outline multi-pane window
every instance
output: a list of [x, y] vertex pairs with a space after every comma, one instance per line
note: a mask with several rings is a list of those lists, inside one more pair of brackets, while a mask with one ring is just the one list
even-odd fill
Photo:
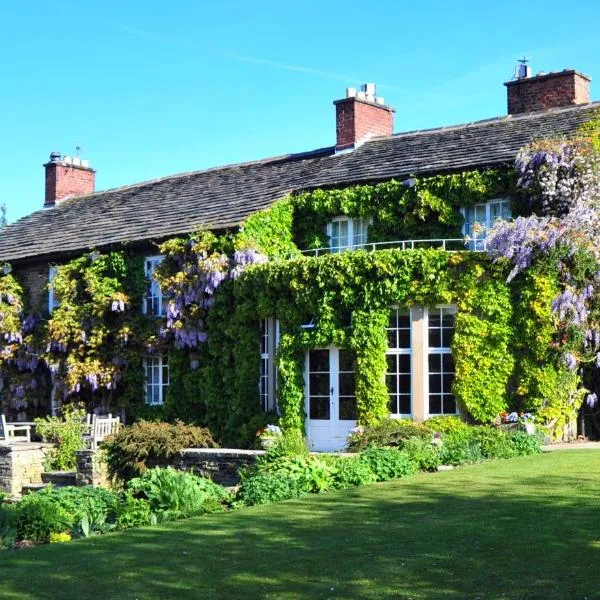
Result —
[[53, 286], [53, 282], [57, 274], [57, 266], [50, 266], [48, 276], [48, 311], [50, 314], [60, 305], [60, 301], [55, 291]]
[[505, 199], [497, 199], [468, 208], [462, 209], [464, 219], [463, 234], [470, 239], [469, 244], [470, 249], [475, 250], [484, 250], [488, 231], [494, 224], [499, 219], [507, 220], [511, 218], [511, 212], [510, 201]]
[[327, 231], [330, 239], [330, 250], [333, 252], [339, 252], [350, 249], [364, 247], [367, 241], [367, 233], [369, 224], [369, 220], [364, 218], [359, 218], [337, 217], [329, 223]]
[[386, 382], [390, 401], [389, 405], [390, 413], [395, 416], [408, 416], [412, 415], [411, 404], [412, 385], [411, 366], [411, 326], [410, 311], [394, 308], [391, 310], [390, 321], [387, 329], [388, 337], [388, 349], [386, 354], [387, 364]]
[[153, 316], [160, 316], [166, 314], [166, 304], [163, 299], [159, 283], [154, 279], [153, 275], [157, 267], [163, 260], [163, 256], [153, 256], [145, 258], [145, 276], [147, 280], [147, 287], [143, 305], [144, 313]]
[[451, 344], [454, 331], [454, 326], [456, 311], [456, 307], [437, 307], [428, 310], [428, 411], [429, 415], [456, 414], [457, 410], [455, 397], [451, 391], [455, 376], [454, 362], [451, 352]]
[[275, 354], [279, 340], [279, 322], [274, 319], [265, 319], [260, 321], [260, 371], [259, 390], [262, 405], [265, 411], [276, 410], [275, 392], [277, 387], [277, 371], [275, 365]]
[[165, 353], [164, 355], [154, 355], [146, 357], [144, 361], [145, 377], [145, 400], [148, 405], [155, 406], [163, 405], [165, 399], [166, 393], [169, 383], [169, 372], [168, 357]]

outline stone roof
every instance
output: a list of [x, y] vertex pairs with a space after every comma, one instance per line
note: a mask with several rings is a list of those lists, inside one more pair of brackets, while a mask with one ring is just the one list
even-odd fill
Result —
[[492, 166], [511, 163], [520, 147], [537, 138], [572, 133], [591, 116], [589, 112], [600, 107], [600, 102], [590, 104], [522, 115], [502, 117], [455, 126], [401, 133], [388, 138], [374, 138], [350, 152], [336, 154], [333, 148], [182, 174], [69, 199], [55, 208], [39, 210], [8, 226], [0, 235], [0, 260], [12, 261], [56, 258], [92, 248], [102, 248], [161, 239], [203, 228], [218, 230], [236, 227], [252, 213], [266, 208], [289, 193], [326, 186], [336, 186]]

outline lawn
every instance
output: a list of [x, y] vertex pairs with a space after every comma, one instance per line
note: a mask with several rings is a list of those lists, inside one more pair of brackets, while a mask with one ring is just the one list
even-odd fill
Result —
[[80, 541], [0, 554], [0, 598], [111, 599], [221, 598], [225, 599], [298, 598], [499, 599], [600, 599], [600, 450], [559, 452], [490, 463], [434, 474], [421, 474], [404, 480], [205, 517]]

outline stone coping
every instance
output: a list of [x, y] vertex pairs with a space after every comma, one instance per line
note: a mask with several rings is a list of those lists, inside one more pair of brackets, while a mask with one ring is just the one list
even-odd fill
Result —
[[50, 443], [36, 442], [9, 442], [2, 440], [4, 441], [0, 441], [0, 454], [6, 454], [10, 453], [14, 451], [23, 451], [34, 450], [44, 448], [51, 448], [55, 445]]

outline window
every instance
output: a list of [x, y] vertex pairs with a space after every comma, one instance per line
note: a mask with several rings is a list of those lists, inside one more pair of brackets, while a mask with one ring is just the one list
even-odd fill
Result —
[[451, 306], [442, 306], [428, 310], [428, 407], [429, 415], [457, 414], [456, 402], [452, 390], [455, 374], [454, 363], [450, 348], [454, 330], [454, 324], [456, 312], [456, 308]]
[[50, 266], [48, 276], [48, 312], [51, 314], [60, 305], [60, 301], [53, 287], [53, 282], [57, 274], [58, 267], [54, 266]]
[[259, 389], [262, 406], [266, 412], [270, 410], [277, 410], [275, 395], [277, 387], [277, 370], [275, 364], [275, 354], [279, 341], [279, 321], [272, 319], [261, 320], [260, 327], [260, 374]]
[[147, 290], [143, 305], [143, 313], [154, 316], [163, 316], [166, 312], [166, 304], [163, 299], [159, 284], [153, 277], [156, 267], [163, 261], [163, 256], [155, 256], [151, 257], [147, 257], [145, 261], [145, 275], [147, 280]]
[[394, 416], [409, 417], [412, 413], [412, 404], [411, 400], [412, 390], [412, 376], [411, 337], [411, 318], [409, 310], [400, 310], [396, 308], [392, 308], [389, 325], [387, 329], [388, 337], [388, 349], [386, 354], [387, 364], [386, 382], [390, 403], [390, 413]]
[[144, 366], [146, 379], [145, 390], [145, 398], [146, 404], [153, 406], [161, 406], [164, 402], [166, 393], [169, 382], [169, 373], [168, 356], [166, 355], [148, 356], [144, 362]]
[[367, 233], [369, 224], [369, 220], [365, 218], [336, 217], [328, 224], [327, 233], [330, 239], [330, 250], [333, 252], [338, 252], [354, 248], [363, 248], [367, 242]]
[[506, 220], [511, 218], [511, 214], [510, 201], [506, 199], [497, 199], [486, 203], [478, 204], [472, 207], [460, 209], [464, 217], [463, 234], [470, 239], [469, 248], [473, 250], [484, 250], [487, 232], [499, 218]]

